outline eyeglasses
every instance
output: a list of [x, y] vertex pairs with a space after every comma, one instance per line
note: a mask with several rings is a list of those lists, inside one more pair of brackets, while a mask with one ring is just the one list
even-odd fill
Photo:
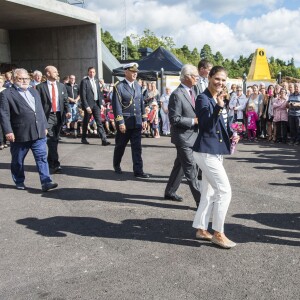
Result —
[[243, 91], [240, 89], [236, 90], [239, 91]]
[[199, 77], [199, 75], [190, 74], [186, 74], [196, 79], [200, 78]]
[[28, 81], [31, 79], [29, 78], [17, 78], [17, 81]]

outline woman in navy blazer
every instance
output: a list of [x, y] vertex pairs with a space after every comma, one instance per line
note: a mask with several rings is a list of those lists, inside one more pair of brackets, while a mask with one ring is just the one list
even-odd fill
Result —
[[[207, 89], [197, 97], [195, 108], [199, 124], [199, 133], [193, 148], [195, 161], [202, 171], [202, 187], [200, 203], [193, 223], [193, 227], [198, 229], [196, 233], [196, 238], [200, 239], [209, 240], [218, 245], [224, 248], [233, 248], [236, 244], [228, 239], [224, 233], [224, 224], [226, 215], [231, 199], [231, 187], [225, 170], [223, 166], [223, 154], [230, 154], [230, 132], [227, 120], [225, 121], [222, 113], [224, 106], [224, 97], [223, 90], [226, 85], [227, 72], [222, 66], [214, 66], [209, 73], [209, 84]], [[212, 213], [212, 223], [213, 235], [207, 231], [209, 220]], [[234, 136], [235, 143], [240, 139]]]

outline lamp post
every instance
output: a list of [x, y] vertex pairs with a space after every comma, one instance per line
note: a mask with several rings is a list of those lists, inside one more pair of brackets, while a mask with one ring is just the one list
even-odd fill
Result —
[[281, 76], [281, 72], [278, 72], [277, 79], [277, 83], [280, 84], [281, 84], [282, 77]]
[[247, 77], [246, 73], [243, 73], [243, 93], [246, 94], [246, 87]]
[[161, 81], [160, 92], [161, 96], [163, 94], [163, 90], [164, 76], [164, 68], [161, 68]]

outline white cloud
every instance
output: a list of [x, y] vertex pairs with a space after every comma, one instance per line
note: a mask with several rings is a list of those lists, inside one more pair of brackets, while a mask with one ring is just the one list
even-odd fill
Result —
[[291, 11], [284, 8], [279, 9], [255, 18], [241, 20], [237, 23], [236, 30], [236, 36], [242, 36], [245, 41], [251, 42], [258, 47], [263, 47], [266, 49], [268, 57], [273, 56], [287, 61], [294, 57], [296, 65], [300, 65], [300, 55], [298, 50], [300, 46], [300, 41], [298, 38], [298, 34], [300, 26], [300, 9]]
[[235, 14], [238, 15], [246, 13], [250, 10], [255, 8], [264, 9], [274, 9], [278, 3], [283, 2], [280, 0], [263, 0], [265, 1], [257, 0], [238, 0], [240, 1], [232, 0], [221, 1], [219, 0], [209, 0], [211, 1], [203, 0], [199, 0], [199, 10], [204, 10], [208, 11], [213, 15], [218, 17]]
[[[300, 10], [289, 10], [285, 8], [274, 9], [282, 4], [284, 0], [242, 0], [238, 1], [232, 0], [223, 1], [215, 0], [190, 0], [186, 1], [172, 0], [149, 1], [137, 0], [126, 0], [126, 31], [127, 35], [132, 33], [141, 35], [144, 29], [148, 28], [158, 36], [169, 36], [173, 38], [178, 48], [185, 44], [192, 50], [195, 46], [199, 51], [205, 43], [211, 46], [213, 53], [220, 51], [225, 58], [236, 59], [241, 55], [247, 57], [259, 47], [265, 48], [268, 57], [273, 56], [287, 61], [294, 57], [296, 65], [300, 65], [300, 55], [297, 50], [300, 46], [298, 38], [298, 33], [300, 26]], [[117, 41], [121, 41], [125, 34], [125, 1], [120, 0], [100, 1], [92, 0], [88, 2], [87, 8], [99, 14], [103, 29], [109, 31]], [[212, 15], [227, 15], [227, 19], [232, 14], [244, 14], [244, 18], [240, 18], [234, 28], [224, 23], [206, 20], [205, 10]], [[251, 17], [254, 13], [255, 17]]]

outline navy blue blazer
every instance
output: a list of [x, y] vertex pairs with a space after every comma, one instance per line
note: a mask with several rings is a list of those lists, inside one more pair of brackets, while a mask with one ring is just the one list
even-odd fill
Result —
[[14, 86], [1, 92], [0, 97], [0, 118], [1, 124], [3, 128], [4, 134], [10, 133], [14, 133], [15, 137], [15, 142], [23, 142], [32, 141], [47, 137], [45, 132], [48, 126], [45, 114], [42, 105], [40, 96], [38, 92], [33, 88], [29, 88], [30, 93], [34, 96], [35, 100], [35, 111], [31, 108], [23, 97], [19, 93]]
[[226, 154], [230, 154], [230, 140], [229, 136], [230, 132], [229, 128], [225, 126], [222, 114], [222, 107], [216, 104], [214, 99], [207, 88], [202, 94], [198, 95], [195, 106], [196, 114], [198, 121], [198, 126], [199, 130], [197, 139], [193, 147], [193, 151], [198, 152], [212, 154], [217, 154], [221, 155]]
[[145, 113], [143, 97], [141, 87], [135, 80], [133, 90], [128, 84], [125, 79], [122, 81], [116, 83], [113, 90], [112, 103], [113, 110], [117, 126], [125, 124], [127, 129], [142, 128], [142, 122], [148, 121], [147, 120]]

